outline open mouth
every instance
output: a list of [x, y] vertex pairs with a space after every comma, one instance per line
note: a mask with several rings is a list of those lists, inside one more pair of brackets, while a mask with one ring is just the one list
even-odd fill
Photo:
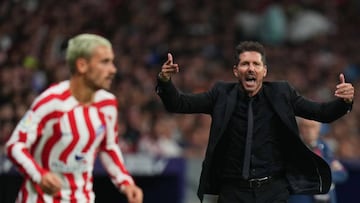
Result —
[[255, 81], [256, 79], [257, 78], [253, 75], [250, 75], [246, 76], [245, 80], [248, 81]]
[[245, 84], [248, 86], [252, 86], [255, 85], [256, 79], [257, 78], [253, 75], [250, 75], [246, 76], [245, 80]]

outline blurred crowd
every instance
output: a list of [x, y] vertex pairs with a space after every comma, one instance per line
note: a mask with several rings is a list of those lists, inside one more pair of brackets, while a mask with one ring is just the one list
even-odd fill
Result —
[[[343, 72], [347, 81], [352, 82], [356, 90], [360, 90], [360, 56], [358, 50], [360, 46], [359, 20], [360, 2], [355, 0], [261, 0], [243, 1], [229, 0], [225, 1], [211, 0], [75, 0], [69, 1], [47, 0], [0, 0], [0, 146], [2, 146], [36, 95], [53, 83], [69, 78], [69, 69], [64, 60], [64, 52], [69, 38], [80, 33], [96, 33], [108, 38], [113, 44], [118, 72], [111, 90], [117, 97], [119, 103], [120, 147], [124, 153], [143, 153], [164, 156], [202, 157], [206, 147], [211, 119], [206, 115], [190, 115], [170, 114], [166, 112], [155, 92], [156, 77], [169, 51], [173, 54], [175, 62], [180, 65], [180, 73], [173, 77], [174, 83], [185, 92], [197, 92], [206, 90], [218, 80], [233, 80], [232, 69], [234, 62], [234, 47], [242, 40], [258, 40], [267, 47], [268, 73], [267, 80], [287, 80], [302, 94], [314, 100], [325, 101], [332, 99], [339, 74]], [[356, 92], [352, 113], [331, 124], [323, 124], [322, 134], [340, 159], [360, 160], [360, 107], [357, 103], [360, 99]]]

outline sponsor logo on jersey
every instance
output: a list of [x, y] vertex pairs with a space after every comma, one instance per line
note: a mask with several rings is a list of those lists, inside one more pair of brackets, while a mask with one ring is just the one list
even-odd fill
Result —
[[76, 161], [80, 161], [84, 159], [84, 156], [75, 154], [75, 159]]

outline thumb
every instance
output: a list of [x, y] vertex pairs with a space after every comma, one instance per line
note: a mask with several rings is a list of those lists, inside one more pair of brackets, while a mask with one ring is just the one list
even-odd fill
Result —
[[345, 83], [345, 78], [343, 73], [342, 72], [339, 76], [340, 83]]
[[171, 64], [173, 64], [173, 57], [171, 53], [168, 53], [167, 57], [168, 55], [168, 62]]

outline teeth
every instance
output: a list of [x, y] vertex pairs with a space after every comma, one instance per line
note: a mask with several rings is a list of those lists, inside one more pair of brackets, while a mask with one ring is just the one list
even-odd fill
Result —
[[249, 80], [245, 82], [248, 84], [254, 84], [256, 82], [253, 80]]

